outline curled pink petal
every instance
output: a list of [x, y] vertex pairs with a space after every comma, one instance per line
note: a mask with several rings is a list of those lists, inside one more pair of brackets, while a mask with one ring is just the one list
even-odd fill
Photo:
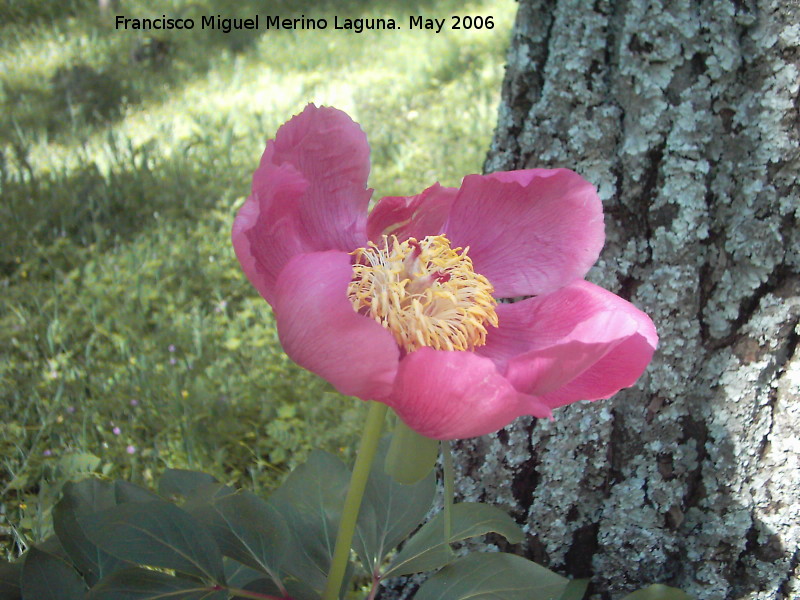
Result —
[[248, 278], [267, 301], [273, 303], [272, 291], [279, 273], [291, 257], [297, 254], [332, 249], [350, 251], [366, 243], [366, 209], [371, 193], [366, 187], [369, 165], [369, 149], [364, 132], [344, 113], [335, 109], [309, 105], [279, 129], [274, 140], [269, 141], [258, 168], [254, 173], [251, 195], [240, 209], [234, 222], [232, 237], [236, 254]]
[[563, 406], [579, 400], [596, 400], [609, 398], [622, 389], [633, 386], [646, 368], [653, 356], [654, 348], [646, 334], [638, 332], [620, 343], [582, 373], [570, 382], [538, 397], [543, 403], [552, 408]]
[[259, 194], [264, 186], [270, 186], [271, 172], [268, 167], [289, 164], [306, 180], [308, 187], [295, 206], [299, 226], [296, 233], [316, 250], [335, 249], [349, 251], [366, 244], [366, 212], [371, 193], [366, 187], [369, 170], [369, 147], [363, 130], [345, 113], [334, 108], [316, 106], [310, 103], [302, 112], [280, 127], [274, 140], [269, 142], [253, 179], [253, 194]]
[[276, 287], [274, 309], [280, 341], [287, 354], [298, 364], [322, 377], [334, 385], [339, 392], [365, 399], [382, 399], [389, 395], [398, 369], [399, 350], [391, 334], [377, 322], [355, 312], [347, 296], [347, 288], [352, 276], [350, 257], [343, 252], [330, 251], [297, 255], [290, 260], [279, 276]]
[[369, 239], [376, 242], [384, 235], [395, 235], [400, 241], [412, 237], [420, 240], [427, 236], [440, 234], [458, 189], [443, 187], [437, 183], [415, 196], [407, 197], [384, 197], [378, 202], [369, 215], [367, 223], [367, 234]]
[[550, 410], [534, 398], [518, 392], [497, 370], [492, 361], [469, 352], [439, 351], [424, 347], [406, 356], [401, 362], [394, 391], [387, 402], [407, 425], [422, 435], [436, 439], [459, 439], [473, 437], [493, 432], [505, 426], [520, 415], [529, 414], [539, 417], [549, 417]]
[[589, 282], [579, 281], [550, 294], [509, 305], [498, 306], [499, 328], [491, 330], [486, 345], [477, 350], [482, 356], [489, 356], [519, 391], [536, 396], [552, 408], [580, 399], [589, 400], [605, 398], [635, 382], [651, 359], [658, 340], [654, 325], [647, 315], [623, 299]]
[[308, 187], [305, 180], [290, 164], [279, 167], [267, 166], [262, 169], [263, 180], [258, 193], [254, 192], [239, 209], [232, 228], [232, 239], [235, 252], [245, 274], [263, 297], [270, 303], [274, 302], [273, 290], [279, 273], [291, 257], [299, 253], [312, 251], [309, 245], [299, 233], [299, 225], [297, 205]]
[[554, 391], [575, 379], [630, 337], [637, 334], [636, 323], [625, 314], [608, 312], [595, 315], [583, 322], [572, 332], [557, 343], [549, 347], [530, 351], [513, 358], [509, 361], [506, 375], [517, 388], [539, 396]]
[[535, 169], [465, 177], [445, 225], [445, 232], [454, 246], [467, 246], [476, 271], [487, 277], [493, 285], [496, 297], [510, 297], [546, 294], [584, 276], [597, 259], [604, 242], [602, 206], [594, 186], [572, 171], [565, 169], [548, 170]]

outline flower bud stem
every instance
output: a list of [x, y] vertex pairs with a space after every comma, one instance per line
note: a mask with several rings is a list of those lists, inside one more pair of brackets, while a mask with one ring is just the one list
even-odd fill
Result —
[[452, 508], [454, 497], [454, 471], [450, 445], [449, 440], [443, 440], [440, 445], [442, 456], [444, 496], [443, 498], [444, 520], [444, 538], [448, 548], [452, 532]]
[[388, 409], [387, 405], [377, 402], [371, 401], [356, 460], [354, 465], [335, 544], [330, 571], [321, 600], [338, 600], [350, 553], [354, 534], [361, 503], [384, 423], [386, 413]]

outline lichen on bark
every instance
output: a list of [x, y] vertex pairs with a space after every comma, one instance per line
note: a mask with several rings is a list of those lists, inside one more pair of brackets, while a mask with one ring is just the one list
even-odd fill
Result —
[[530, 167], [570, 167], [597, 184], [606, 210], [607, 245], [590, 279], [628, 298], [651, 315], [659, 328], [661, 347], [641, 383], [610, 401], [574, 405], [557, 411], [553, 422], [522, 419], [497, 435], [458, 444], [459, 493], [463, 499], [496, 502], [510, 510], [527, 529], [527, 541], [516, 550], [572, 576], [592, 576], [595, 597], [614, 598], [649, 582], [677, 585], [699, 599], [775, 599], [800, 597], [798, 570], [800, 554], [800, 359], [795, 352], [800, 318], [799, 155], [800, 8], [796, 2], [708, 1], [521, 0], [511, 45], [496, 136], [486, 164], [487, 172]]

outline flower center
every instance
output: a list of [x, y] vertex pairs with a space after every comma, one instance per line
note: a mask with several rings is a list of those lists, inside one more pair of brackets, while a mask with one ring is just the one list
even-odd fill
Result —
[[383, 236], [383, 247], [371, 242], [368, 247], [354, 250], [353, 278], [348, 288], [348, 295], [356, 312], [370, 316], [390, 331], [400, 346], [409, 352], [425, 346], [440, 350], [469, 350], [485, 344], [488, 323], [496, 327], [498, 323], [492, 286], [485, 277], [474, 272], [471, 259], [467, 256], [468, 249], [451, 249], [449, 240], [443, 235], [426, 237], [418, 242], [414, 237], [399, 243], [395, 236]]

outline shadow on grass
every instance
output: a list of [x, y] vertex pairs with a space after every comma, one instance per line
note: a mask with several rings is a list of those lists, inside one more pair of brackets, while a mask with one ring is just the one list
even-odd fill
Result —
[[[206, 140], [199, 151], [190, 142], [167, 158], [152, 155], [147, 146], [118, 148], [110, 131], [107, 155], [111, 156], [111, 168], [100, 168], [88, 151], [76, 158], [77, 167], [38, 173], [29, 163], [20, 133], [30, 129], [59, 130], [64, 142], [74, 146], [89, 133], [100, 132], [121, 116], [124, 103], [150, 101], [173, 94], [212, 66], [214, 47], [210, 43], [197, 55], [191, 69], [178, 69], [166, 63], [161, 69], [150, 63], [125, 71], [123, 65], [96, 70], [86, 65], [60, 68], [51, 79], [50, 90], [35, 88], [17, 97], [6, 89], [6, 99], [18, 106], [40, 104], [41, 110], [27, 109], [28, 122], [12, 115], [13, 122], [0, 123], [0, 143], [5, 136], [6, 145], [0, 145], [0, 195], [5, 199], [0, 208], [0, 233], [7, 250], [0, 262], [0, 272], [8, 276], [17, 269], [17, 257], [29, 256], [35, 247], [47, 246], [59, 240], [68, 240], [80, 247], [95, 246], [99, 251], [118, 241], [130, 239], [160, 212], [165, 218], [192, 219], [200, 211], [227, 195], [237, 196], [247, 192], [244, 175], [231, 158], [231, 146]], [[354, 0], [347, 2], [243, 2], [237, 5], [236, 14], [313, 15], [317, 18], [333, 15], [409, 14], [431, 8], [431, 0], [407, 4], [396, 0], [379, 3]], [[476, 49], [454, 45], [445, 52], [429, 75], [408, 83], [407, 95], [410, 99], [452, 80], [472, 68]], [[358, 104], [376, 103], [370, 113], [395, 112], [397, 102], [386, 102], [371, 92]], [[373, 140], [375, 158], [381, 160], [381, 148], [397, 153], [399, 146], [391, 136], [382, 147], [379, 137]], [[341, 32], [342, 39], [351, 39], [366, 46], [373, 37]], [[197, 44], [197, 36], [184, 36], [184, 44]], [[352, 51], [335, 60], [353, 61]], [[448, 5], [437, 5], [436, 14], [444, 14]], [[228, 168], [220, 168], [219, 160], [231, 161]], [[290, 41], [294, 49], [300, 45], [296, 39]], [[383, 160], [390, 162], [396, 157], [386, 155]], [[28, 143], [37, 137], [26, 133]], [[365, 60], [373, 55], [364, 48]]]
[[53, 23], [70, 18], [78, 18], [98, 11], [98, 0], [27, 0], [23, 1], [17, 0], [0, 0], [0, 12], [4, 26], [13, 25], [28, 25]]
[[[0, 234], [5, 250], [0, 261], [0, 273], [9, 277], [19, 266], [18, 259], [40, 254], [41, 250], [58, 242], [69, 241], [78, 248], [92, 246], [99, 252], [130, 239], [158, 218], [174, 220], [194, 219], [221, 198], [247, 192], [240, 173], [232, 169], [211, 169], [206, 162], [214, 155], [194, 157], [188, 150], [169, 159], [159, 157], [158, 162], [152, 159], [145, 148], [119, 149], [115, 157], [116, 163], [107, 171], [102, 171], [94, 161], [88, 160], [72, 170], [39, 174], [16, 174], [10, 177], [5, 170], [0, 171]], [[43, 268], [45, 272], [66, 271], [76, 266], [70, 258], [71, 253], [57, 252], [58, 263]], [[74, 261], [81, 261], [79, 255], [75, 253]]]
[[[166, 15], [194, 19], [195, 31], [118, 30], [114, 28], [115, 16], [159, 18], [165, 11], [121, 3], [117, 12], [100, 12], [94, 0], [73, 0], [62, 7], [53, 0], [35, 0], [13, 9], [6, 24], [41, 22], [46, 25], [68, 17], [83, 20], [87, 36], [111, 42], [93, 56], [88, 53], [63, 65], [48, 79], [33, 83], [29, 80], [13, 82], [0, 80], [5, 98], [4, 118], [0, 119], [0, 139], [12, 127], [42, 132], [64, 142], [78, 129], [110, 125], [122, 117], [126, 107], [134, 108], [151, 103], [168, 102], [171, 95], [207, 73], [222, 53], [253, 54], [260, 38], [267, 34], [273, 41], [274, 51], [256, 57], [267, 67], [281, 73], [334, 70], [360, 59], [374, 62], [374, 48], [387, 40], [377, 41], [373, 31], [359, 34], [344, 31], [338, 32], [345, 44], [333, 52], [325, 45], [315, 44], [310, 36], [320, 35], [320, 31], [264, 30], [265, 15], [276, 15], [282, 18], [326, 18], [330, 31], [334, 15], [343, 18], [394, 17], [403, 28], [409, 14], [442, 16], [463, 6], [454, 2], [385, 0], [378, 2], [363, 0], [338, 1], [332, 0], [291, 2], [278, 0], [267, 2], [249, 0], [226, 6], [222, 12], [209, 1], [180, 5]], [[261, 30], [198, 30], [203, 16], [247, 18], [257, 14], [262, 16]], [[296, 35], [307, 36], [308, 44], [301, 44]]]

